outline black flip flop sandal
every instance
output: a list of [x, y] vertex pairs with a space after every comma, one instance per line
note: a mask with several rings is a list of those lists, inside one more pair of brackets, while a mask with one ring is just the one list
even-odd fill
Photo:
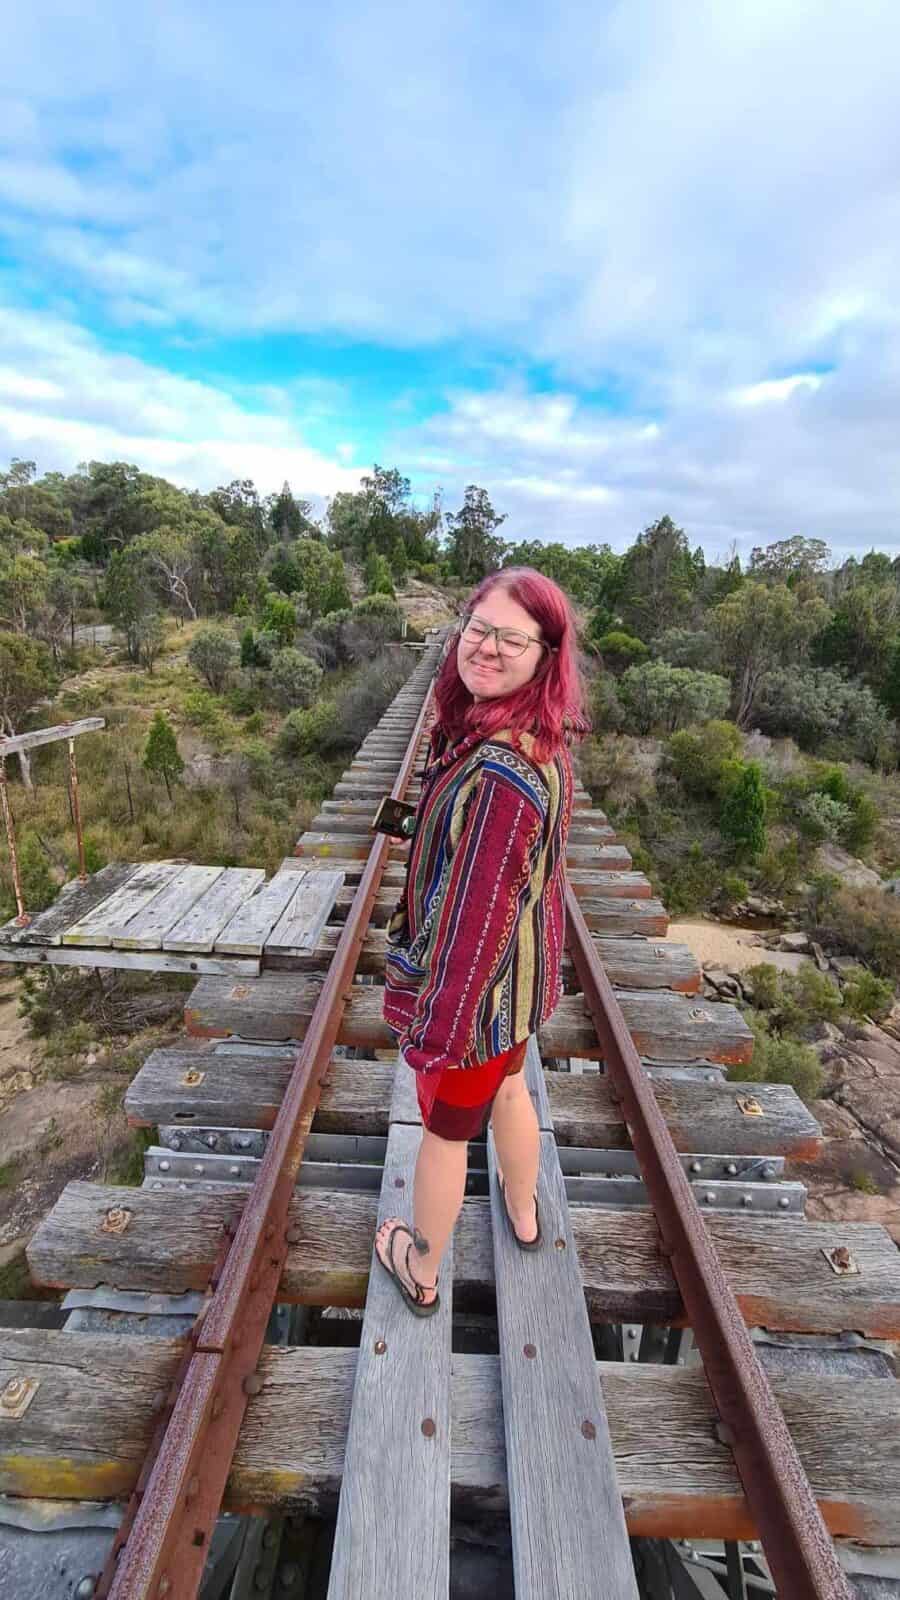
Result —
[[[426, 1286], [419, 1283], [409, 1266], [409, 1257], [415, 1239], [410, 1228], [403, 1221], [397, 1221], [388, 1235], [387, 1248], [390, 1264], [384, 1261], [378, 1250], [374, 1252], [377, 1260], [389, 1277], [393, 1280], [412, 1313], [421, 1318], [426, 1318], [435, 1314], [440, 1306], [440, 1296], [436, 1293], [433, 1301], [425, 1302], [423, 1298]], [[415, 1294], [410, 1293], [397, 1270], [394, 1258], [394, 1244], [396, 1236], [402, 1230], [409, 1235], [410, 1242], [407, 1248], [405, 1263], [406, 1269], [414, 1284]]]
[[537, 1195], [536, 1190], [534, 1195], [537, 1232], [533, 1240], [523, 1240], [516, 1231], [506, 1203], [505, 1186], [504, 1180], [499, 1180], [499, 1185], [503, 1209], [510, 1231], [515, 1242], [521, 1250], [532, 1252], [540, 1248], [543, 1242]]

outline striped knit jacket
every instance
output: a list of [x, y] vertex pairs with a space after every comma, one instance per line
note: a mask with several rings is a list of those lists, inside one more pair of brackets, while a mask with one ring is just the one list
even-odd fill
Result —
[[442, 734], [434, 732], [426, 766], [403, 894], [388, 927], [384, 1013], [408, 1065], [427, 1074], [449, 1066], [473, 1067], [526, 1039], [553, 1011], [561, 993], [561, 965], [565, 919], [565, 847], [572, 807], [572, 771], [567, 749], [543, 765], [533, 761], [531, 736], [520, 736], [518, 749], [507, 731], [483, 741], [469, 736], [449, 746]]

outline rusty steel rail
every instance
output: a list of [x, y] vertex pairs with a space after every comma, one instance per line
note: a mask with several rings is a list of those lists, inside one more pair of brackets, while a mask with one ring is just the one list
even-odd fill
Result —
[[[191, 1345], [176, 1381], [167, 1422], [159, 1427], [98, 1585], [97, 1595], [115, 1600], [192, 1600], [197, 1593], [248, 1399], [263, 1385], [256, 1369], [292, 1234], [286, 1223], [295, 1182], [378, 889], [387, 861], [391, 840], [380, 834], [373, 844], [311, 1018], [257, 1176], [231, 1242], [225, 1243], [211, 1287], [212, 1293], [191, 1334]], [[430, 713], [434, 688], [429, 685], [391, 794], [402, 800], [414, 769], [419, 742]]]
[[704, 1366], [705, 1375], [718, 1412], [715, 1436], [730, 1448], [779, 1593], [787, 1600], [851, 1600], [852, 1590], [842, 1569], [783, 1416], [759, 1361], [663, 1118], [572, 888], [567, 889], [567, 942], [586, 1003], [602, 1047], [613, 1101], [621, 1104], [660, 1232], [660, 1251], [670, 1262]]

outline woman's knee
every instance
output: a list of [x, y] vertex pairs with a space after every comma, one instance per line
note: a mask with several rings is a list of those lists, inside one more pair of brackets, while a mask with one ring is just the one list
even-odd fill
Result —
[[520, 1071], [506, 1077], [499, 1087], [495, 1098], [502, 1103], [511, 1103], [516, 1101], [527, 1094], [524, 1071]]

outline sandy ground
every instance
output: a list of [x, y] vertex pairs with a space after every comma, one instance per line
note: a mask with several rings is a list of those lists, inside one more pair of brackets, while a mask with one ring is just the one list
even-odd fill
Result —
[[782, 953], [767, 951], [761, 944], [758, 934], [753, 931], [728, 927], [705, 919], [671, 921], [666, 937], [668, 941], [687, 944], [701, 963], [740, 970], [764, 960], [772, 960]]

